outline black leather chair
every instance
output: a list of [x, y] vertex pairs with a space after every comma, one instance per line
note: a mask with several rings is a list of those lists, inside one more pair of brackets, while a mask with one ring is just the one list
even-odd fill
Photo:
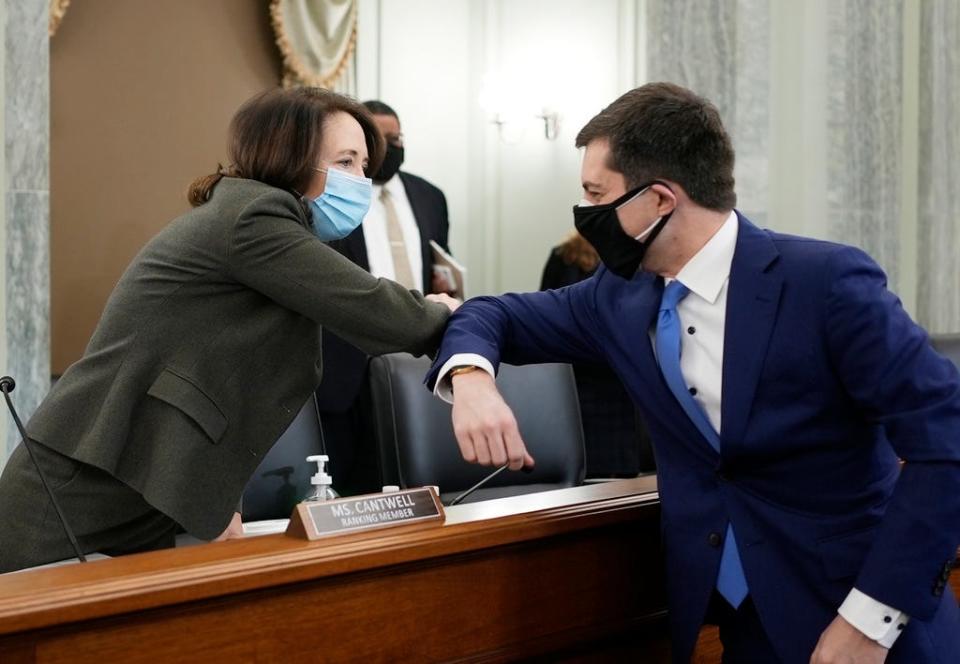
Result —
[[289, 518], [295, 505], [304, 499], [311, 490], [310, 478], [316, 471], [316, 464], [306, 462], [309, 455], [323, 454], [324, 445], [315, 396], [311, 395], [288, 428], [280, 437], [261, 462], [245, 488], [242, 504], [242, 517], [245, 522], [272, 519]]
[[960, 370], [960, 333], [953, 334], [931, 335], [931, 343], [934, 349], [942, 355], [950, 359]]
[[[422, 383], [431, 361], [406, 354], [392, 354], [371, 359], [369, 376], [375, 432], [380, 454], [381, 472], [385, 484], [397, 484], [403, 488], [430, 485], [439, 486], [442, 500], [448, 502], [492, 472], [492, 468], [467, 463], [462, 458], [452, 428], [450, 406], [427, 391]], [[543, 364], [519, 367], [502, 364], [497, 381], [498, 387], [517, 418], [521, 434], [537, 465], [531, 473], [504, 471], [464, 501], [468, 502], [575, 486], [583, 483], [585, 466], [583, 433], [572, 367], [565, 364]]]

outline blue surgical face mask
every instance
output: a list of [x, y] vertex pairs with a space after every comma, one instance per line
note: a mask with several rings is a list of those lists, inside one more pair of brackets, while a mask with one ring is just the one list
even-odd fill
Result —
[[323, 169], [316, 169], [326, 173], [325, 189], [320, 196], [310, 201], [313, 214], [313, 231], [322, 241], [330, 241], [344, 238], [360, 225], [369, 208], [372, 197], [372, 181], [368, 178], [355, 176], [335, 168]]

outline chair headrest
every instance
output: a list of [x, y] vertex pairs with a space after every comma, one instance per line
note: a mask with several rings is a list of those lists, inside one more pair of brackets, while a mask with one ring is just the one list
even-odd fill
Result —
[[[386, 465], [394, 463], [402, 486], [438, 485], [444, 494], [467, 489], [491, 472], [491, 468], [470, 464], [463, 460], [452, 429], [451, 406], [428, 392], [422, 383], [431, 361], [404, 354], [392, 354], [372, 359], [370, 369], [370, 383], [378, 442]], [[584, 471], [584, 446], [578, 399], [572, 369], [566, 363], [522, 366], [501, 365], [497, 380], [498, 387], [517, 418], [521, 435], [536, 463], [532, 473], [504, 472], [490, 482], [490, 488], [520, 485], [564, 487], [582, 483]]]

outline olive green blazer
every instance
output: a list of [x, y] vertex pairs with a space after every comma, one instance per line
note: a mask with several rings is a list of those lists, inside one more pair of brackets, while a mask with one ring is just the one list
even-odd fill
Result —
[[173, 221], [136, 256], [113, 291], [82, 359], [65, 372], [26, 426], [31, 438], [76, 460], [99, 467], [143, 494], [147, 501], [199, 538], [211, 539], [224, 530], [252, 472], [321, 381], [321, 325], [372, 355], [405, 350], [418, 355], [435, 351], [448, 315], [447, 309], [389, 280], [377, 279], [324, 244], [312, 233], [310, 218], [294, 195], [253, 180], [225, 178], [216, 186], [211, 200]]

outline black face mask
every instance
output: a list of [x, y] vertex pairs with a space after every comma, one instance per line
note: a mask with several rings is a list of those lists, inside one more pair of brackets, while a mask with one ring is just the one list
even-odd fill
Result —
[[395, 145], [388, 142], [384, 159], [378, 171], [372, 178], [375, 183], [382, 184], [388, 181], [398, 172], [404, 160], [404, 147]]
[[636, 197], [655, 183], [667, 185], [658, 181], [652, 181], [628, 192], [611, 203], [589, 206], [573, 206], [575, 227], [594, 248], [609, 271], [625, 279], [631, 279], [639, 269], [646, 251], [665, 226], [673, 212], [664, 215], [644, 240], [640, 241], [624, 232], [617, 214], [617, 209]]

